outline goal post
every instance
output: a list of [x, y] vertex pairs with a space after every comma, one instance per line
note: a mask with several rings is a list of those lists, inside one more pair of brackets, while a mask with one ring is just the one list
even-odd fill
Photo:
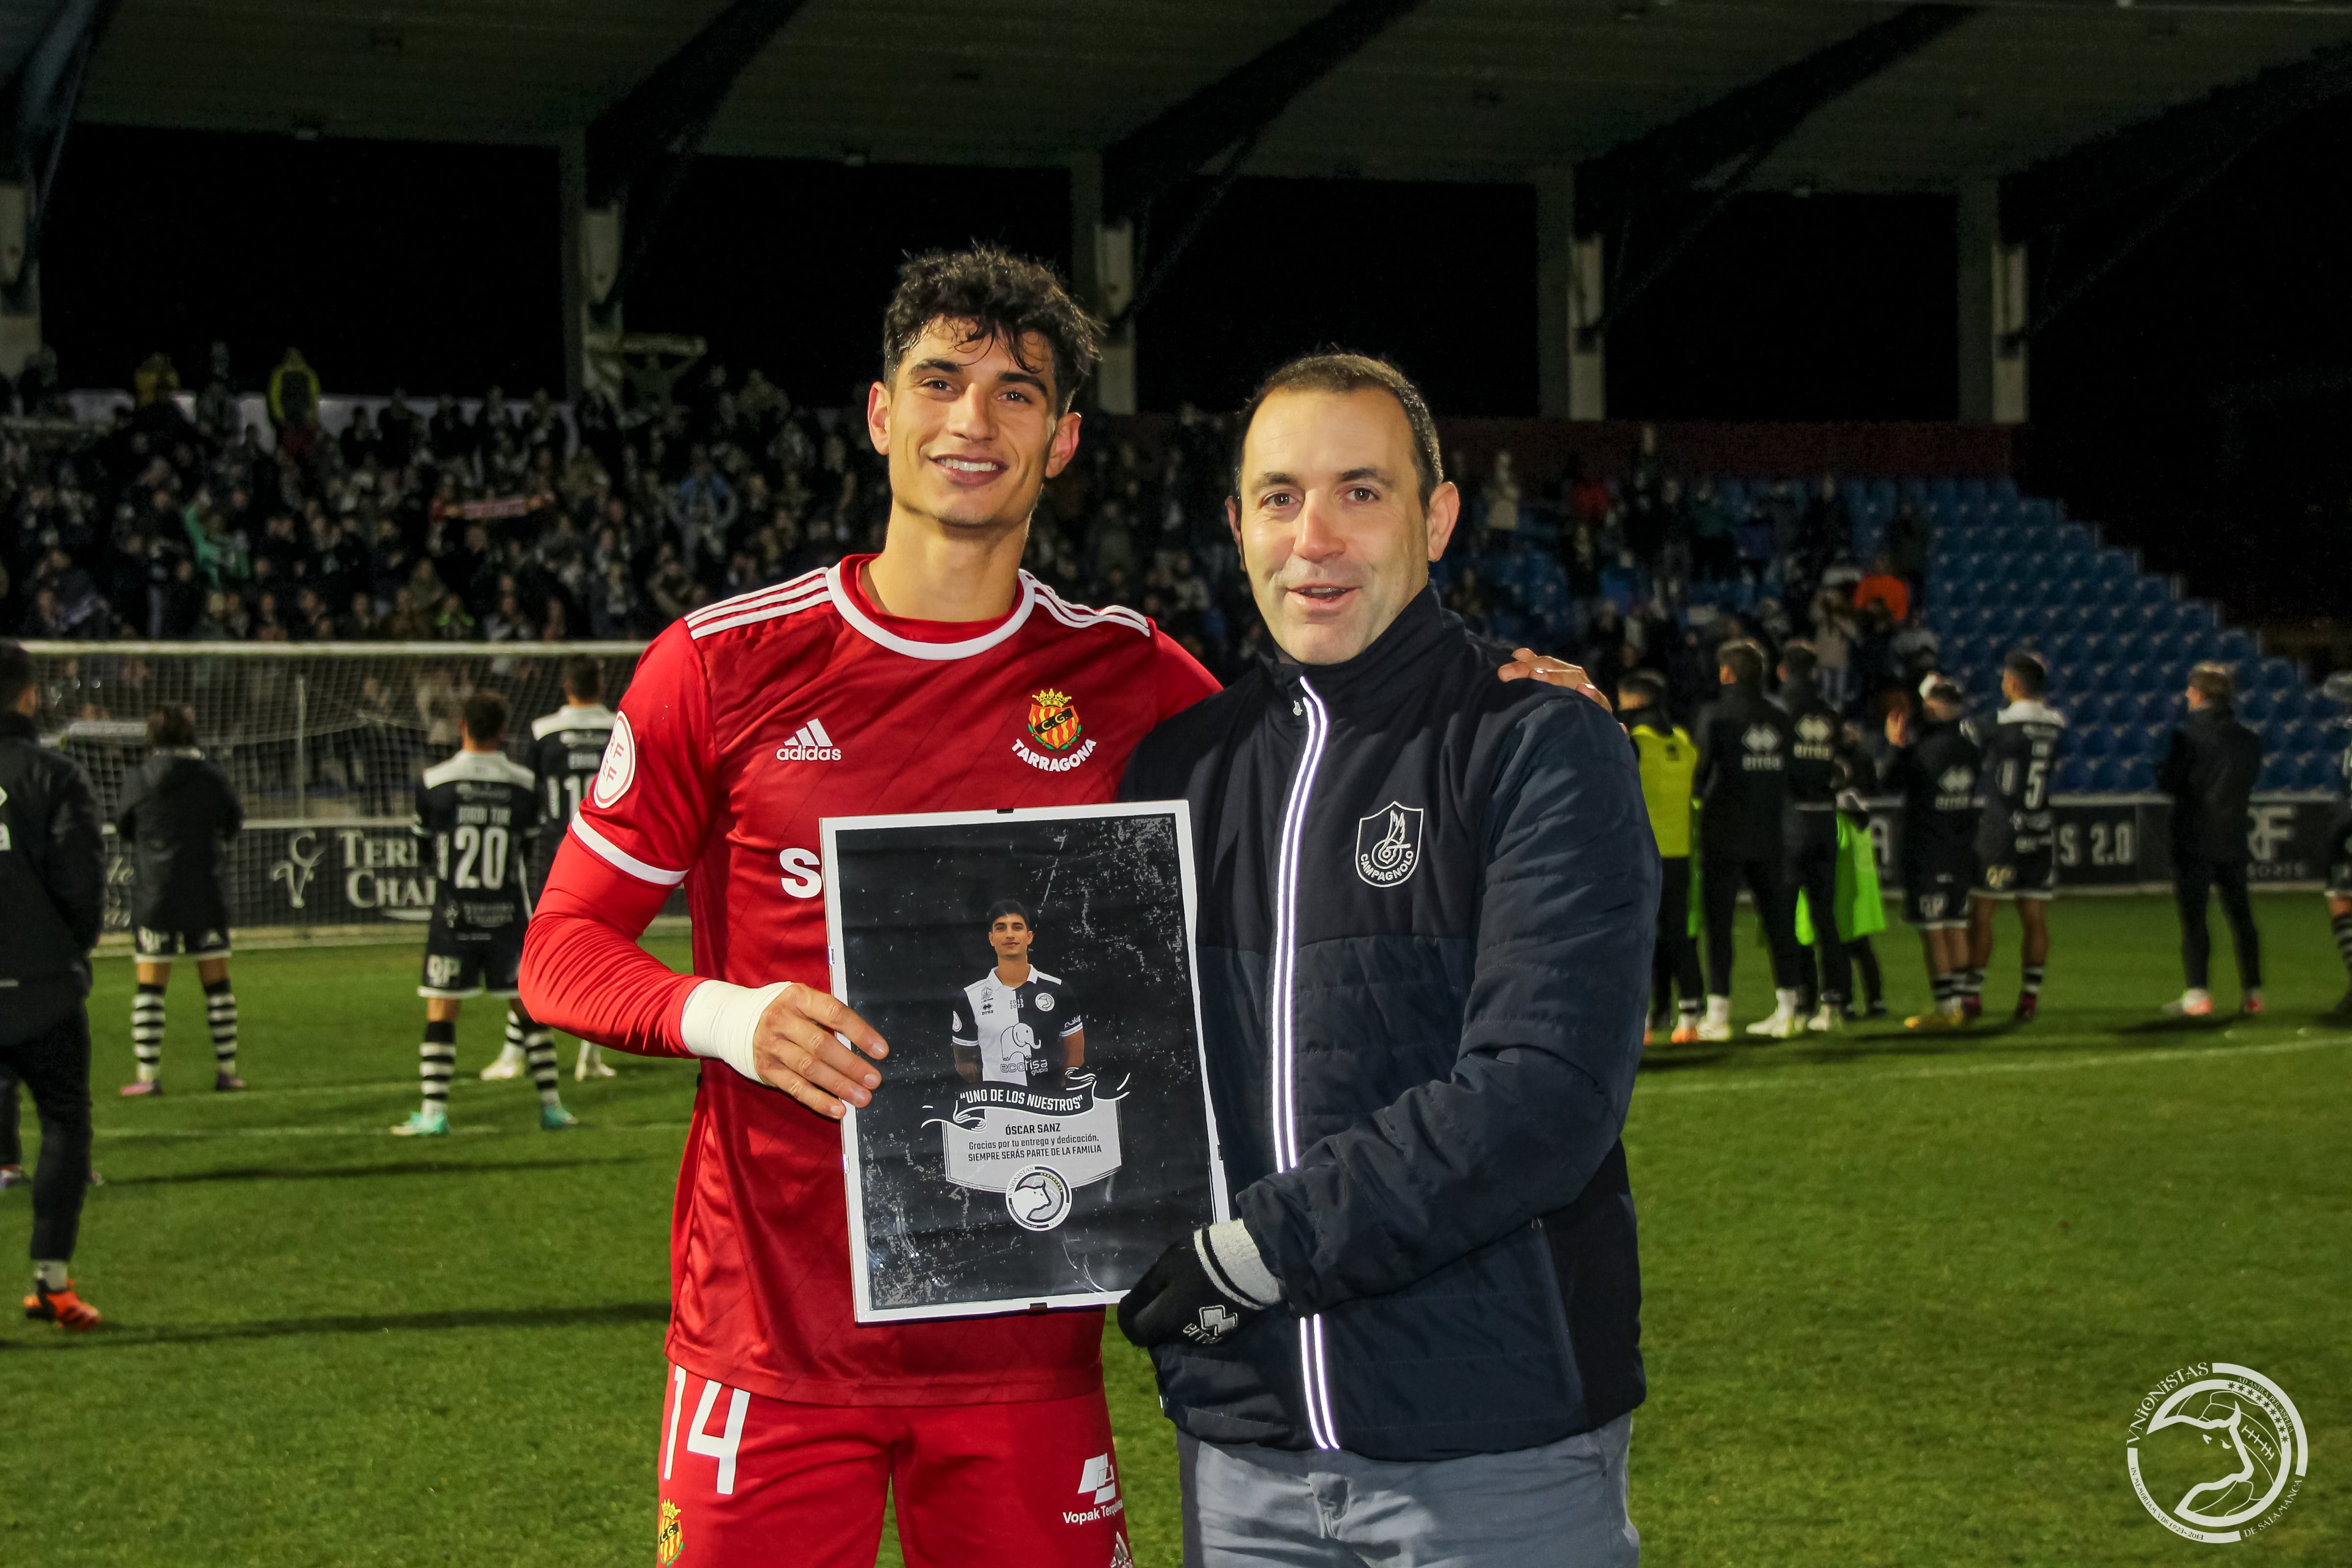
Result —
[[531, 721], [563, 704], [562, 662], [583, 653], [599, 662], [607, 705], [620, 702], [644, 643], [225, 643], [40, 642], [24, 643], [34, 662], [44, 737], [89, 770], [109, 824], [108, 934], [127, 932], [131, 866], [110, 825], [127, 776], [148, 753], [146, 718], [157, 707], [181, 704], [194, 711], [198, 747], [227, 775], [243, 805], [247, 825], [225, 860], [225, 890], [238, 938], [395, 937], [419, 934], [435, 897], [430, 867], [420, 865], [408, 825], [420, 774], [457, 750], [459, 713], [473, 692], [494, 689], [508, 700], [511, 716], [505, 750], [520, 762], [530, 747]]

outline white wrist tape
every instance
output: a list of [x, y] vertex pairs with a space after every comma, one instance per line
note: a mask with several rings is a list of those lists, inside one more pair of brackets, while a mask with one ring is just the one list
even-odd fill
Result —
[[1202, 1260], [1212, 1279], [1222, 1289], [1229, 1285], [1247, 1305], [1269, 1309], [1282, 1299], [1281, 1284], [1265, 1264], [1256, 1244], [1242, 1220], [1237, 1219], [1205, 1227], [1200, 1233], [1200, 1244], [1207, 1255]]
[[754, 1061], [754, 1043], [759, 1021], [773, 998], [786, 987], [784, 981], [755, 988], [707, 979], [688, 993], [679, 1023], [684, 1045], [694, 1055], [723, 1061], [748, 1079], [762, 1083]]

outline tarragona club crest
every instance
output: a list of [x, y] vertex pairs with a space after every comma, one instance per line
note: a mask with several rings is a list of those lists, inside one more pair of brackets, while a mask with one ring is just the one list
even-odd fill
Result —
[[1077, 740], [1082, 733], [1082, 726], [1070, 697], [1056, 689], [1047, 688], [1033, 694], [1027, 719], [1027, 733], [1042, 746], [1053, 751], [1065, 751]]

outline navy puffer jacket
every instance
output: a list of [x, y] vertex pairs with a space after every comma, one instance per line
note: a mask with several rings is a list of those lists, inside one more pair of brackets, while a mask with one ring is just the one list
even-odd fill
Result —
[[1166, 1409], [1181, 1429], [1202, 1439], [1417, 1461], [1534, 1447], [1602, 1426], [1643, 1399], [1635, 1223], [1620, 1135], [1640, 1055], [1660, 873], [1632, 754], [1616, 723], [1586, 697], [1531, 681], [1498, 682], [1505, 652], [1475, 638], [1425, 592], [1360, 656], [1339, 666], [1269, 664], [1155, 730], [1131, 758], [1125, 795], [1190, 801], [1201, 894], [1198, 954], [1212, 1098], [1234, 1207], [1283, 1288], [1284, 1304], [1216, 1348], [1170, 1344], [1154, 1353]]

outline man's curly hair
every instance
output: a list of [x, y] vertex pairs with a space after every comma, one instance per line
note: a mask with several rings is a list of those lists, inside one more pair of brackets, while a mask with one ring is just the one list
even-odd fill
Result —
[[885, 313], [882, 361], [884, 383], [892, 385], [905, 356], [932, 323], [943, 320], [966, 324], [965, 342], [999, 341], [1024, 370], [1037, 371], [1024, 356], [1024, 341], [1033, 332], [1044, 338], [1052, 350], [1052, 384], [1059, 412], [1066, 413], [1100, 357], [1104, 326], [1081, 307], [1050, 267], [992, 246], [975, 246], [963, 251], [926, 253], [910, 257], [900, 268], [898, 287]]

